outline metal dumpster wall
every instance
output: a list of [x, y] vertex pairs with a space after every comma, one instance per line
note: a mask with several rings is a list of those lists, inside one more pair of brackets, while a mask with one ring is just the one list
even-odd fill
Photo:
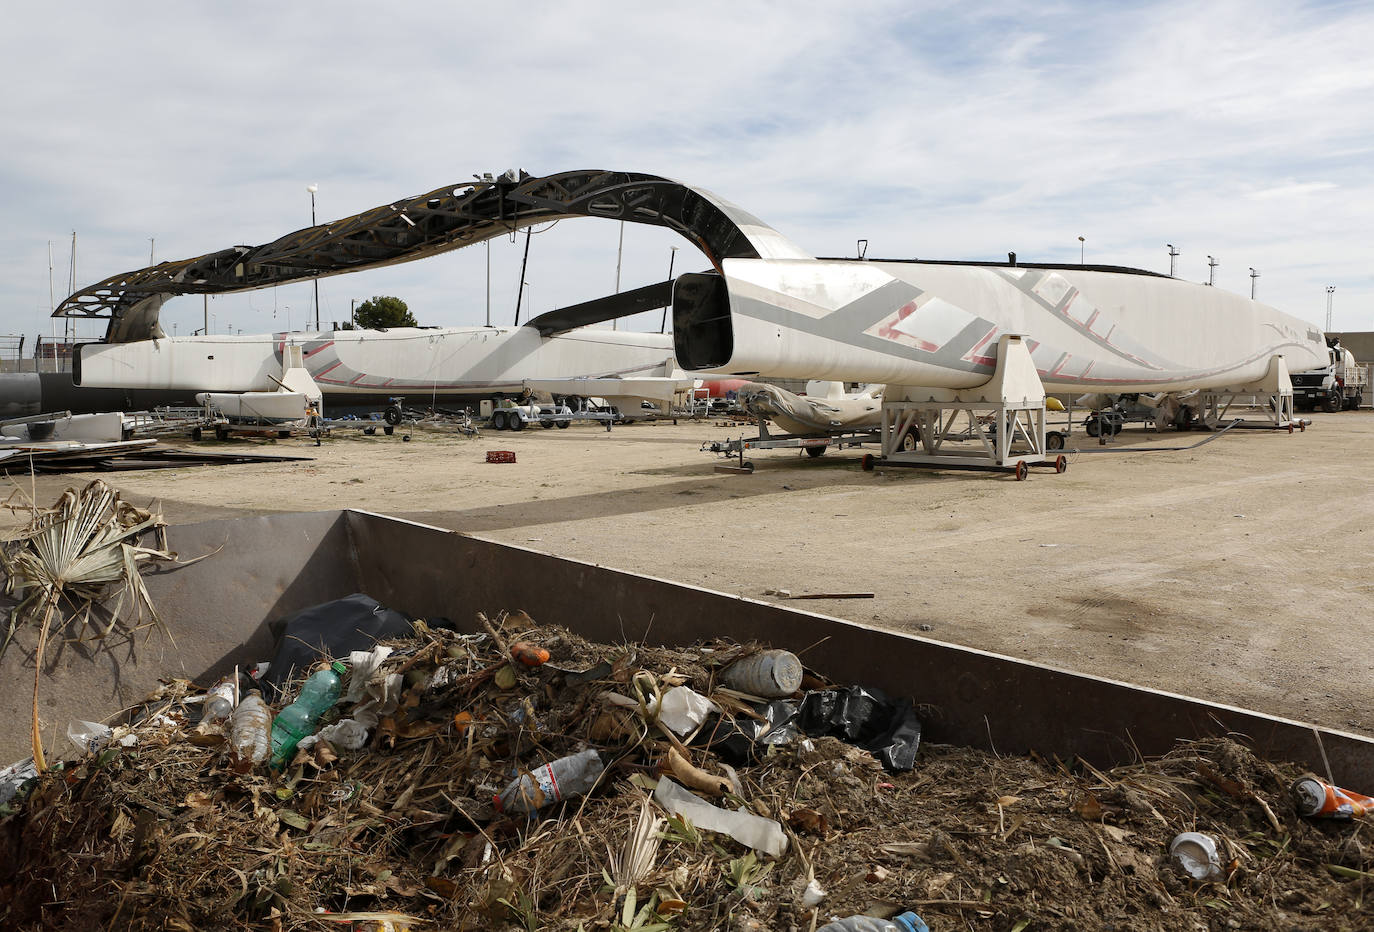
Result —
[[[270, 657], [272, 646], [266, 623], [301, 608], [359, 591], [416, 616], [444, 615], [467, 627], [476, 611], [523, 608], [541, 621], [562, 624], [594, 640], [682, 644], [715, 636], [764, 641], [799, 652], [808, 665], [837, 682], [873, 685], [933, 707], [926, 739], [1015, 753], [1034, 749], [1066, 759], [1077, 754], [1101, 766], [1167, 751], [1177, 738], [1230, 733], [1244, 734], [1268, 757], [1296, 760], [1323, 772], [1318, 740], [1324, 744], [1335, 779], [1358, 786], [1374, 767], [1374, 743], [1363, 738], [1204, 702], [759, 602], [569, 560], [387, 517], [359, 512], [326, 512], [211, 522], [171, 528], [171, 545], [187, 558], [220, 549], [198, 564], [157, 570], [146, 577], [148, 589], [170, 627], [175, 644], [156, 635], [93, 654], [70, 647], [59, 653], [42, 685], [41, 710], [47, 746], [65, 756], [65, 727], [72, 718], [102, 719], [143, 698], [166, 676], [186, 676], [204, 682], [235, 665]], [[0, 664], [0, 763], [28, 755], [31, 643], [20, 640]]]
[[366, 592], [382, 602], [419, 615], [442, 615], [469, 627], [474, 612], [522, 608], [539, 621], [562, 624], [596, 641], [682, 644], [715, 636], [758, 640], [801, 653], [806, 663], [835, 682], [871, 685], [937, 708], [925, 731], [928, 740], [1012, 753], [1034, 750], [1068, 759], [1077, 754], [1100, 767], [1164, 753], [1179, 739], [1224, 734], [1245, 735], [1264, 756], [1301, 762], [1322, 773], [1322, 743], [1336, 779], [1360, 785], [1374, 766], [1374, 744], [1369, 739], [1091, 676], [1071, 673], [1011, 658], [620, 571], [366, 513], [349, 512], [347, 518]]

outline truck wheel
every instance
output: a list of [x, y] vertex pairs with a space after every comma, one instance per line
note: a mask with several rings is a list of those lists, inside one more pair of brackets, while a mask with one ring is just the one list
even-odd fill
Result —
[[1340, 396], [1335, 394], [1328, 394], [1324, 399], [1322, 403], [1322, 410], [1327, 413], [1334, 413], [1340, 411], [1342, 407], [1342, 400]]
[[1065, 439], [1063, 433], [1058, 431], [1049, 431], [1046, 435], [1046, 448], [1049, 450], [1062, 450], [1065, 445]]

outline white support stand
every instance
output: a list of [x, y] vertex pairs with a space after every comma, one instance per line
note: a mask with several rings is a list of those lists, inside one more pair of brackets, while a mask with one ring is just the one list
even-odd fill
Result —
[[1295, 417], [1294, 399], [1291, 379], [1283, 357], [1275, 354], [1270, 360], [1266, 375], [1259, 381], [1235, 388], [1209, 389], [1199, 393], [1200, 417], [1203, 424], [1213, 430], [1220, 424], [1232, 405], [1243, 396], [1255, 398], [1264, 414], [1262, 421], [1247, 424], [1242, 420], [1242, 426], [1265, 427], [1272, 429], [1285, 429], [1290, 433], [1296, 428], [1305, 430], [1307, 421]]
[[[1064, 457], [1047, 458], [1045, 442], [1045, 392], [1022, 335], [1003, 334], [998, 341], [996, 369], [990, 381], [971, 389], [956, 391], [888, 385], [883, 397], [881, 435], [881, 465], [964, 468], [1013, 471], [1023, 480], [1030, 465], [1052, 465], [1061, 473], [1066, 463]], [[866, 459], [865, 467], [870, 469], [875, 461]]]

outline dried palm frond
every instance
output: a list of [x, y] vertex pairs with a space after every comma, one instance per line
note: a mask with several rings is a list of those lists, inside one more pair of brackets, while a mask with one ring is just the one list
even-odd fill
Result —
[[610, 874], [617, 896], [637, 885], [652, 871], [662, 839], [661, 830], [665, 821], [656, 814], [648, 797], [642, 799], [636, 822], [627, 835], [620, 851], [608, 851], [610, 863]]
[[[105, 637], [117, 630], [132, 632], [147, 622], [162, 628], [162, 622], [140, 576], [139, 565], [152, 561], [176, 561], [176, 555], [167, 550], [165, 528], [162, 516], [121, 501], [119, 494], [97, 478], [79, 492], [69, 488], [50, 509], [35, 509], [30, 523], [18, 537], [0, 549], [0, 566], [6, 574], [5, 591], [21, 599], [10, 615], [8, 629], [0, 649], [1, 655], [21, 623], [36, 623], [39, 629], [35, 657], [33, 736], [34, 761], [40, 773], [45, 767], [38, 722], [38, 693], [46, 647], [57, 619], [56, 631], [69, 623], [77, 628], [77, 636]], [[155, 536], [156, 547], [139, 546], [138, 537], [151, 530]], [[73, 611], [64, 617], [58, 606], [64, 597]], [[125, 614], [125, 599], [132, 599], [130, 617]], [[97, 619], [102, 614], [107, 620], [102, 627]]]

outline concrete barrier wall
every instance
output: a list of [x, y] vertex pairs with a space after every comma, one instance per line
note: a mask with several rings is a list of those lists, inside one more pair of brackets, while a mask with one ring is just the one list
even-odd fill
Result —
[[[270, 657], [272, 647], [266, 622], [312, 604], [362, 590], [385, 604], [422, 617], [444, 616], [471, 630], [475, 613], [521, 608], [541, 622], [562, 624], [595, 641], [683, 644], [714, 637], [755, 639], [797, 651], [810, 668], [836, 682], [874, 686], [931, 707], [925, 739], [1011, 753], [1035, 750], [1067, 760], [1078, 755], [1102, 767], [1168, 751], [1178, 739], [1230, 733], [1246, 737], [1269, 758], [1295, 760], [1322, 772], [1322, 745], [1337, 780], [1359, 785], [1374, 768], [1374, 743], [1365, 738], [977, 651], [483, 540], [462, 534], [361, 512], [329, 512], [213, 522], [172, 529], [172, 545], [187, 557], [223, 548], [204, 562], [154, 573], [146, 581], [176, 640], [175, 648], [155, 635], [132, 652], [103, 650], [90, 659], [68, 648], [42, 686], [45, 735], [63, 735], [70, 718], [100, 719], [132, 704], [171, 674], [206, 682], [234, 666]], [[0, 666], [0, 758], [15, 759], [27, 755], [31, 666], [13, 649]]]

